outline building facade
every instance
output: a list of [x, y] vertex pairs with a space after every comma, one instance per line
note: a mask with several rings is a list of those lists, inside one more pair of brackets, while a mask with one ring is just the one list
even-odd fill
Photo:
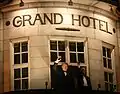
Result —
[[60, 0], [24, 0], [24, 6], [19, 6], [19, 0], [13, 0], [10, 4], [1, 7], [0, 18], [0, 92], [5, 92], [17, 90], [32, 89], [46, 89], [45, 83], [48, 82], [48, 88], [52, 88], [52, 66], [54, 61], [56, 60], [57, 56], [61, 56], [63, 60], [59, 63], [67, 62], [72, 69], [76, 68], [78, 60], [81, 62], [81, 66], [86, 67], [86, 71], [91, 80], [93, 90], [99, 89], [102, 90], [110, 90], [116, 87], [116, 91], [120, 91], [120, 63], [119, 65], [120, 59], [120, 32], [119, 34], [120, 28], [120, 23], [118, 17], [110, 10], [111, 6], [109, 4], [94, 0], [85, 0], [85, 3], [81, 0], [72, 0], [73, 4], [69, 5], [68, 1]]

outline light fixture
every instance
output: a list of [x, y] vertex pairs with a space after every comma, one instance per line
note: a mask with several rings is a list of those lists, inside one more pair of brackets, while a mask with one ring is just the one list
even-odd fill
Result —
[[72, 6], [73, 5], [73, 1], [71, 0], [69, 0], [68, 3], [68, 5]]
[[19, 5], [20, 7], [24, 6], [24, 2], [21, 0], [20, 1]]

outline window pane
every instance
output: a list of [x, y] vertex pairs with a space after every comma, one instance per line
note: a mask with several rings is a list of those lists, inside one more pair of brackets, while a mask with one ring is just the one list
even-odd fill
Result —
[[108, 68], [107, 67], [107, 65], [106, 58], [103, 58], [104, 67]]
[[109, 82], [113, 83], [113, 74], [111, 73], [109, 73]]
[[63, 41], [59, 41], [58, 44], [59, 51], [65, 51], [65, 42]]
[[28, 53], [22, 53], [22, 63], [28, 63]]
[[109, 48], [107, 48], [107, 57], [111, 58], [111, 52]]
[[81, 61], [79, 62], [84, 63], [84, 54], [82, 53], [78, 53], [78, 61]]
[[77, 43], [77, 51], [80, 52], [84, 52], [84, 45], [82, 41], [81, 43]]
[[107, 57], [106, 56], [106, 51], [104, 46], [103, 48], [103, 56]]
[[14, 54], [14, 64], [20, 64], [20, 54]]
[[110, 84], [109, 87], [110, 87], [110, 91], [113, 91], [113, 84]]
[[70, 53], [70, 63], [76, 63], [76, 53]]
[[28, 68], [22, 68], [22, 78], [27, 77], [28, 77]]
[[20, 52], [20, 43], [15, 43], [14, 46], [14, 53], [16, 53]]
[[53, 50], [57, 50], [57, 41], [50, 41], [50, 49]]
[[69, 45], [70, 51], [75, 51], [76, 53], [76, 43], [74, 42], [69, 42]]
[[14, 69], [14, 79], [20, 78], [20, 69]]
[[65, 62], [65, 52], [59, 52], [59, 56], [61, 56], [61, 62]]
[[22, 42], [22, 52], [28, 51], [28, 42]]
[[106, 72], [104, 72], [104, 80], [107, 81], [108, 81], [108, 73]]
[[22, 79], [22, 89], [28, 89], [28, 79]]
[[108, 68], [112, 69], [112, 66], [111, 59], [108, 59]]
[[105, 83], [105, 90], [108, 91], [108, 83]]
[[20, 85], [21, 81], [19, 80], [14, 80], [14, 90], [20, 90], [21, 88], [21, 83]]
[[51, 52], [51, 61], [54, 62], [57, 58], [57, 52]]

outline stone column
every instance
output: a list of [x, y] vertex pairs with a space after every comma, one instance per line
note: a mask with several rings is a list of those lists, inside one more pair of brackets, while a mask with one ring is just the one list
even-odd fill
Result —
[[3, 23], [3, 59], [4, 73], [4, 92], [9, 92], [11, 89], [11, 83], [10, 78], [11, 76], [10, 71], [11, 73], [10, 65], [11, 61], [10, 63], [10, 42], [8, 36], [9, 38], [9, 32], [6, 31], [9, 31], [10, 28], [6, 28], [5, 26], [6, 26], [5, 22], [6, 18], [6, 16], [4, 13], [3, 21], [4, 25]]
[[2, 20], [3, 16], [2, 18], [2, 13], [0, 11], [0, 93], [4, 92], [3, 91], [3, 18]]
[[95, 90], [97, 90], [98, 84], [102, 85], [101, 86], [101, 90], [105, 89], [104, 88], [104, 82], [103, 84], [104, 80], [104, 76], [101, 75], [104, 75], [103, 72], [104, 74], [103, 69], [102, 58], [101, 53], [102, 55], [102, 48], [101, 50], [102, 46], [102, 42], [100, 40], [93, 38], [88, 38], [88, 57], [89, 69], [89, 73], [92, 85], [92, 89]]
[[116, 59], [116, 81], [117, 91], [119, 91], [120, 93], [120, 21], [118, 21], [116, 26], [117, 26], [116, 34], [117, 36], [117, 45], [115, 54], [117, 58]]
[[49, 57], [48, 44], [48, 40], [46, 36], [31, 36], [30, 39], [30, 62], [31, 60], [30, 65], [30, 88], [35, 89], [44, 89], [46, 88], [45, 83], [46, 82], [48, 82], [48, 88], [50, 88], [50, 84], [49, 73]]

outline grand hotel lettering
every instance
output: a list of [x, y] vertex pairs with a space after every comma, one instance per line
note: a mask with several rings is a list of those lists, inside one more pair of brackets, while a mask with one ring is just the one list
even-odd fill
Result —
[[[50, 24], [62, 24], [64, 20], [64, 16], [62, 14], [58, 13], [48, 13], [50, 14], [46, 13], [41, 13], [43, 14], [36, 14], [34, 18], [30, 15], [27, 15], [17, 16], [13, 18], [12, 23], [14, 27], [26, 26], [26, 23], [30, 23], [28, 24], [32, 26], [36, 24], [36, 22], [39, 22], [40, 25], [46, 25], [48, 21]], [[112, 34], [112, 33], [108, 31], [108, 22], [95, 18], [86, 16], [78, 15], [71, 14], [70, 16], [71, 18], [71, 23], [69, 24], [74, 25], [76, 25], [77, 22], [77, 25], [86, 27], [90, 27], [91, 23], [93, 23], [92, 26], [94, 29], [98, 28], [100, 30], [106, 32], [110, 34]], [[10, 21], [7, 21], [6, 24], [8, 26], [10, 25]], [[96, 26], [96, 23], [100, 23], [98, 24]], [[59, 17], [59, 21], [58, 19]]]

